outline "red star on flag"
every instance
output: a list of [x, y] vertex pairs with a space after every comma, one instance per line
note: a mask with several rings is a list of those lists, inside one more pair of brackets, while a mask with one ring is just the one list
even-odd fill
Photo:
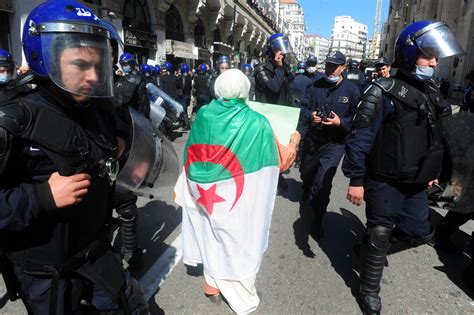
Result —
[[211, 215], [212, 215], [214, 204], [217, 203], [226, 201], [225, 199], [216, 194], [216, 188], [217, 188], [216, 184], [214, 184], [206, 190], [198, 185], [197, 186], [200, 196], [197, 200], [198, 203], [202, 205], [206, 209], [210, 216]]

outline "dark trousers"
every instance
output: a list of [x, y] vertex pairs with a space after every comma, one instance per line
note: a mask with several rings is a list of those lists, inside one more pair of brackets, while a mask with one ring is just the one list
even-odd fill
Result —
[[301, 163], [300, 172], [304, 187], [310, 191], [310, 204], [317, 217], [321, 217], [326, 213], [330, 198], [329, 199], [332, 186], [332, 181], [344, 152], [344, 143], [330, 143], [319, 145], [311, 142], [311, 140], [306, 140], [303, 151], [303, 155], [301, 158]]
[[211, 100], [210, 96], [208, 95], [197, 95], [196, 98], [196, 110], [194, 112], [200, 111], [198, 110], [203, 106], [208, 104]]
[[381, 226], [393, 228], [395, 225], [408, 236], [414, 239], [419, 239], [427, 236], [430, 232], [431, 227], [429, 219], [429, 211], [426, 190], [426, 185], [404, 184], [390, 184], [371, 179], [367, 179], [364, 186], [365, 190], [364, 198], [366, 203], [367, 228], [372, 228], [376, 226]]
[[[88, 280], [78, 276], [77, 278], [60, 278], [58, 285], [58, 289], [57, 302], [52, 304], [56, 306], [56, 314], [71, 314], [79, 309], [81, 300], [86, 300], [98, 310], [103, 311], [119, 312], [123, 307], [123, 303], [117, 299], [113, 300], [101, 289]], [[50, 314], [50, 297], [52, 289], [52, 282], [51, 278], [33, 276], [18, 270], [15, 273], [17, 277], [28, 304], [28, 306], [35, 315]], [[131, 277], [129, 271], [123, 270], [126, 283], [123, 292], [130, 310], [135, 311], [141, 310], [147, 312], [148, 306], [144, 294], [137, 281]]]
[[182, 118], [184, 126], [184, 127], [188, 127], [190, 126], [188, 114], [188, 108], [190, 101], [190, 96], [184, 95], [183, 95], [180, 100], [180, 103], [183, 107], [183, 111]]

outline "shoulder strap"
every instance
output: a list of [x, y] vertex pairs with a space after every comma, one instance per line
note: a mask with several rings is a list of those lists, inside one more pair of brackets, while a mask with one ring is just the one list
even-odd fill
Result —
[[426, 103], [427, 100], [425, 95], [419, 91], [419, 90], [405, 82], [394, 78], [387, 78], [383, 80], [375, 80], [374, 83], [381, 87], [385, 93], [390, 95], [402, 103], [406, 106], [413, 109], [420, 109], [420, 106]]

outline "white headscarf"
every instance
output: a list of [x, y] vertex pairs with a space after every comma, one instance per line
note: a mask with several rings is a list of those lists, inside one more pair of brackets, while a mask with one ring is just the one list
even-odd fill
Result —
[[232, 99], [239, 98], [247, 101], [250, 89], [250, 82], [245, 74], [241, 71], [237, 69], [229, 69], [224, 72], [217, 77], [214, 88], [216, 97], [219, 98]]

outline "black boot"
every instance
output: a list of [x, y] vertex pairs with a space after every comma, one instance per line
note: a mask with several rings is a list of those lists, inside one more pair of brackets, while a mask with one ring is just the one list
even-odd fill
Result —
[[383, 270], [387, 254], [390, 247], [390, 241], [391, 229], [383, 226], [376, 226], [368, 229], [362, 245], [361, 253], [360, 288], [360, 305], [364, 314], [380, 314], [382, 306], [380, 296], [379, 298], [380, 284], [382, 278]]
[[424, 237], [418, 238], [414, 238], [407, 235], [407, 234], [397, 227], [395, 228], [390, 239], [391, 245], [389, 251], [389, 255], [397, 253], [403, 251], [407, 249], [416, 247], [427, 244], [433, 247], [434, 241], [434, 237], [435, 231], [430, 226], [430, 233]]
[[122, 245], [122, 250], [123, 258], [129, 265], [130, 269], [140, 269], [143, 264], [143, 255], [142, 250], [138, 247], [137, 234], [137, 221], [138, 219], [136, 206], [132, 206], [124, 209], [116, 209], [119, 215], [120, 225], [120, 230]]

